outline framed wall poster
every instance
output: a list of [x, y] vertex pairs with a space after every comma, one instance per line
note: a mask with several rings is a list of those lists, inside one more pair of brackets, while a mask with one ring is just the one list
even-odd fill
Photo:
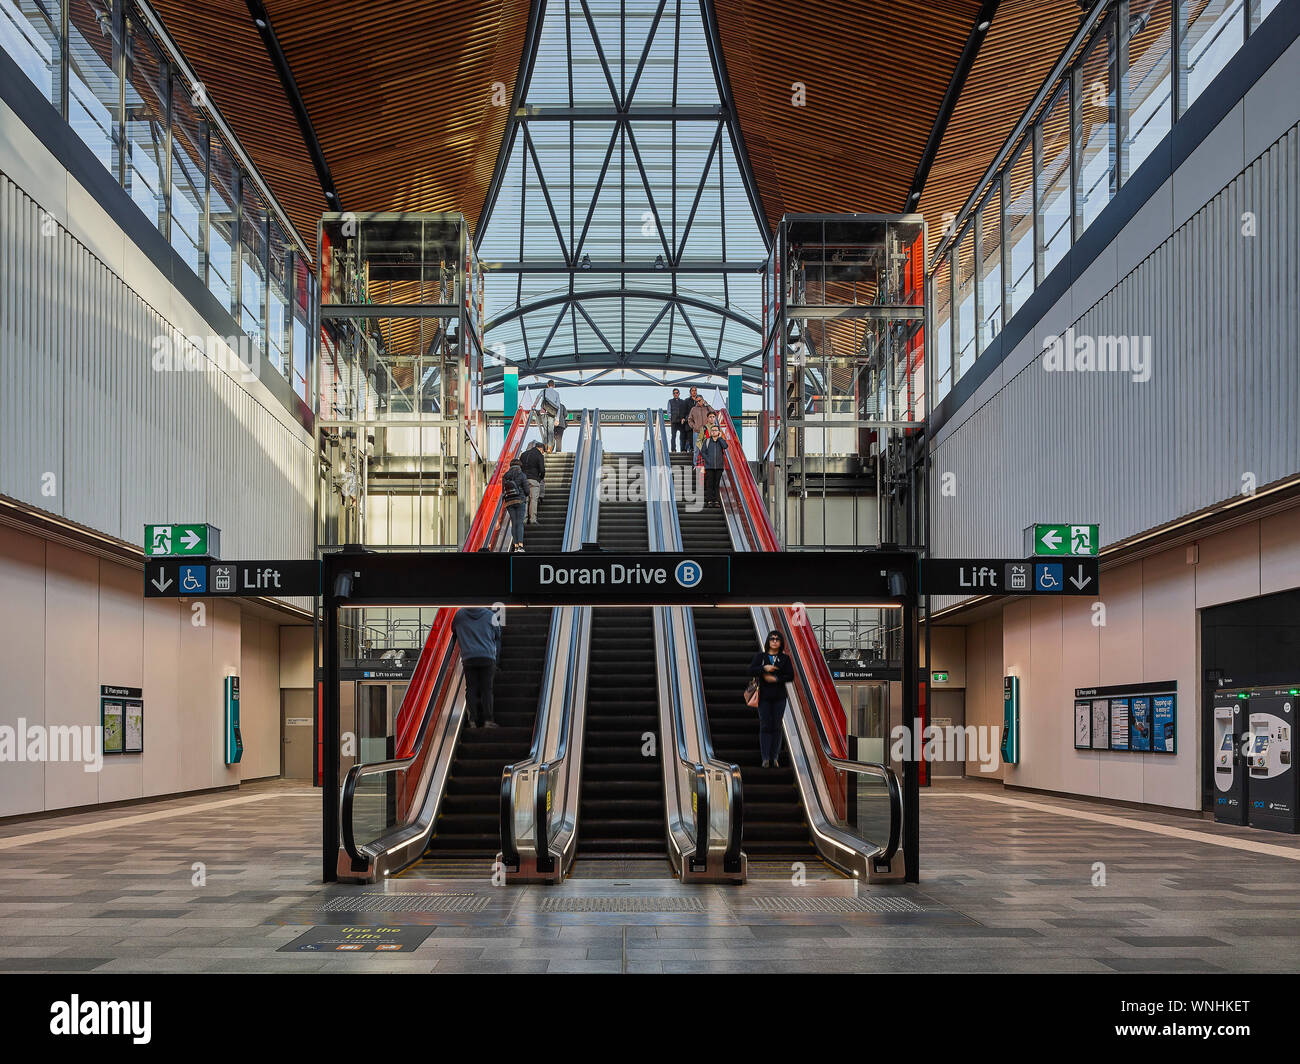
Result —
[[1130, 700], [1126, 698], [1110, 699], [1110, 749], [1115, 750], [1125, 751], [1130, 749]]
[[1097, 750], [1109, 750], [1110, 704], [1109, 699], [1096, 699], [1091, 702], [1092, 720], [1092, 741], [1091, 748]]
[[110, 685], [100, 685], [102, 754], [142, 753], [143, 743], [143, 692], [141, 688]]
[[124, 752], [124, 704], [120, 701], [106, 699], [101, 701], [102, 753], [107, 754], [119, 754]]
[[129, 701], [124, 703], [124, 753], [141, 753], [143, 749], [143, 701]]
[[1151, 750], [1152, 721], [1151, 714], [1151, 699], [1147, 697], [1134, 697], [1131, 701], [1130, 726], [1130, 749], [1134, 751], [1146, 752]]
[[1156, 695], [1152, 700], [1152, 752], [1172, 754], [1176, 752], [1176, 728], [1175, 715], [1176, 695]]
[[1074, 749], [1091, 749], [1091, 703], [1087, 701], [1074, 701]]

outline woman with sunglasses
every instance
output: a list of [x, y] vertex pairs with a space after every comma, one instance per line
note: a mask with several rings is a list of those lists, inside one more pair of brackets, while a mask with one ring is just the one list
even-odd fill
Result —
[[750, 675], [757, 678], [759, 687], [757, 708], [759, 721], [760, 749], [763, 768], [778, 767], [782, 741], [782, 726], [787, 700], [786, 684], [794, 681], [793, 664], [785, 651], [783, 637], [774, 629], [767, 636], [763, 649], [753, 656], [749, 671]]

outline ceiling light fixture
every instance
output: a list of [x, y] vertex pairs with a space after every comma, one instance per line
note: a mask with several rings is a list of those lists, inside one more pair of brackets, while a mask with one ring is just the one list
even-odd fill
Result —
[[581, 268], [585, 270], [590, 270], [592, 267], [592, 263], [589, 254], [584, 253], [580, 263]]
[[977, 26], [977, 31], [982, 32], [986, 31], [991, 24], [989, 20], [985, 20], [980, 22]]
[[663, 256], [661, 254], [656, 256], [654, 267], [657, 270], [664, 270], [666, 266]]

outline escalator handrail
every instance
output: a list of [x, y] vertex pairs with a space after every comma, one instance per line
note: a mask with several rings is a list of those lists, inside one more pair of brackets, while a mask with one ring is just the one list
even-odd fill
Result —
[[[436, 675], [435, 666], [441, 667], [452, 639], [451, 623], [455, 613], [454, 608], [442, 608], [437, 611], [424, 648], [398, 711], [395, 724], [395, 750], [400, 757], [412, 756], [416, 749], [416, 733], [423, 732], [422, 721], [430, 705], [429, 697]], [[504, 516], [501, 495], [502, 480], [512, 458], [516, 456], [529, 428], [536, 418], [536, 408], [522, 408], [517, 411], [504, 438], [502, 451], [466, 537], [462, 552], [475, 552], [489, 540], [491, 531], [499, 526]]]
[[[792, 624], [785, 607], [771, 613], [793, 653], [801, 703], [806, 698], [812, 707], [805, 704], [804, 718], [812, 722], [818, 741], [820, 758], [828, 767], [841, 771], [878, 776], [884, 780], [890, 803], [890, 836], [877, 859], [886, 862], [892, 859], [899, 846], [902, 812], [901, 789], [894, 771], [882, 763], [853, 761], [847, 758], [847, 737], [838, 718], [831, 715], [830, 723], [838, 726], [832, 731], [827, 730], [828, 714], [822, 707], [840, 704], [823, 657], [813, 638], [811, 653], [808, 647], [811, 629]], [[744, 460], [739, 438], [728, 414], [719, 410], [719, 422], [729, 439], [725, 457], [729, 483], [739, 496], [752, 546], [764, 551], [779, 551], [777, 539], [748, 465]]]
[[[678, 761], [694, 773], [697, 782], [695, 862], [701, 866], [707, 863], [709, 828], [707, 765], [711, 764], [725, 771], [728, 783], [730, 820], [727, 844], [723, 857], [724, 868], [730, 871], [739, 866], [743, 829], [743, 798], [739, 766], [717, 757], [713, 747], [703, 691], [698, 655], [698, 643], [692, 640], [687, 652], [696, 729], [702, 762], [693, 761], [687, 749], [680, 695], [673, 686], [674, 727]], [[652, 513], [658, 513], [658, 549], [681, 553], [683, 547], [675, 497], [670, 497], [666, 505], [662, 497], [662, 482], [657, 479], [657, 471], [663, 469], [671, 473], [672, 468], [665, 428], [666, 412], [646, 409], [646, 484], [656, 493], [650, 501]], [[670, 641], [667, 649], [672, 658], [671, 676], [678, 676], [676, 645]], [[689, 635], [694, 636], [693, 616], [689, 608], [683, 608]]]
[[[340, 795], [340, 837], [344, 850], [354, 863], [368, 860], [356, 844], [352, 816], [356, 790], [361, 780], [367, 776], [406, 770], [420, 758], [428, 733], [452, 686], [450, 682], [459, 661], [459, 651], [453, 644], [452, 620], [456, 611], [452, 608], [439, 608], [424, 648], [398, 712], [394, 746], [399, 756], [390, 760], [353, 765], [345, 776]], [[503, 529], [505, 517], [501, 496], [501, 479], [537, 415], [536, 407], [518, 409], [503, 440], [502, 452], [479, 506], [462, 551], [476, 551], [490, 539], [492, 531]], [[381, 839], [406, 825], [394, 825]], [[413, 708], [422, 704], [423, 710], [417, 717]], [[410, 720], [416, 720], [413, 736]]]
[[[514, 832], [514, 793], [519, 772], [530, 764], [536, 766], [537, 774], [533, 799], [534, 838], [539, 871], [551, 872], [544, 781], [548, 784], [552, 771], [567, 755], [572, 709], [567, 687], [574, 670], [575, 641], [570, 638], [564, 681], [567, 689], [561, 694], [562, 712], [556, 755], [549, 760], [543, 760], [546, 737], [550, 729], [549, 713], [557, 678], [557, 666], [562, 659], [561, 636], [567, 621], [576, 618], [575, 607], [554, 607], [549, 628], [545, 669], [539, 693], [539, 706], [528, 757], [503, 767], [499, 796], [499, 817], [503, 864], [517, 870], [520, 858]], [[581, 417], [561, 550], [567, 552], [579, 549], [588, 531], [589, 517], [596, 488], [592, 482], [599, 474], [598, 411], [584, 410]]]

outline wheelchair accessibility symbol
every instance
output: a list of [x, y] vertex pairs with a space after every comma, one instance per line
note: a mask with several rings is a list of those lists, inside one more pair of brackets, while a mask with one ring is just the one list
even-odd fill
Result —
[[1036, 586], [1039, 591], [1060, 591], [1063, 587], [1063, 565], [1059, 563], [1050, 563], [1048, 564], [1037, 564], [1036, 569]]
[[180, 566], [180, 581], [179, 588], [182, 593], [206, 593], [206, 566]]
[[677, 582], [684, 588], [692, 588], [698, 584], [702, 578], [702, 570], [699, 564], [692, 560], [684, 560], [676, 567], [674, 575]]

